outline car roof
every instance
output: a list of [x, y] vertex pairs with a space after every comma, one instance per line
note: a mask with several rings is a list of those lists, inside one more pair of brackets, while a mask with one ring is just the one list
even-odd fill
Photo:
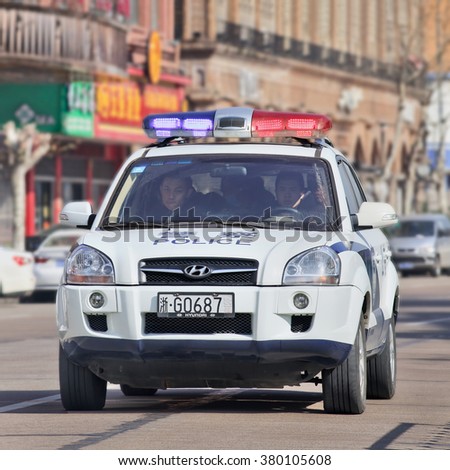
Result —
[[232, 157], [246, 155], [259, 157], [278, 155], [285, 157], [299, 157], [315, 159], [320, 159], [328, 161], [335, 161], [337, 156], [347, 161], [346, 157], [337, 149], [323, 142], [314, 143], [308, 146], [301, 143], [257, 142], [221, 142], [203, 142], [187, 143], [139, 149], [126, 160], [128, 164], [140, 158], [159, 158], [191, 155], [193, 157], [222, 154]]

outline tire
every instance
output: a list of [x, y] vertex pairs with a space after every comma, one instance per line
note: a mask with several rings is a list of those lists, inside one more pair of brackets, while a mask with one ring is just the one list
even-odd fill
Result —
[[99, 410], [103, 409], [106, 398], [107, 382], [98, 377], [87, 368], [76, 365], [68, 359], [66, 354], [60, 344], [59, 351], [59, 371], [60, 393], [63, 407], [68, 411], [76, 411]]
[[154, 395], [157, 391], [159, 389], [151, 388], [137, 388], [124, 384], [120, 384], [120, 388], [122, 392], [125, 396], [150, 396]]
[[434, 277], [438, 277], [441, 276], [442, 272], [441, 262], [439, 257], [436, 257], [435, 263], [431, 271], [431, 275]]
[[368, 376], [367, 393], [367, 398], [372, 399], [389, 399], [394, 396], [396, 387], [396, 379], [397, 371], [395, 325], [394, 318], [391, 318], [389, 325], [385, 344], [381, 353], [374, 357], [369, 358], [367, 362], [367, 372]]
[[367, 369], [365, 330], [361, 320], [356, 336], [355, 341], [346, 360], [341, 364], [335, 368], [322, 371], [322, 386], [323, 392], [324, 410], [329, 413], [350, 414], [360, 414], [365, 410], [367, 386]]

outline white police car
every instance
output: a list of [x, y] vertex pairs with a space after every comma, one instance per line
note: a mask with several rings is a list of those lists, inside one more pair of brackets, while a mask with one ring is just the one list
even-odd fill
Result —
[[97, 214], [92, 214], [89, 202], [69, 202], [60, 214], [62, 223], [90, 228], [66, 259], [65, 272], [57, 295], [57, 322], [60, 344], [60, 383], [62, 403], [66, 410], [91, 410], [104, 408], [107, 382], [119, 384], [125, 395], [151, 395], [159, 389], [182, 387], [280, 387], [314, 381], [322, 384], [324, 408], [328, 413], [363, 413], [367, 398], [388, 399], [394, 395], [396, 380], [395, 324], [398, 310], [399, 284], [386, 237], [379, 228], [395, 223], [398, 216], [389, 204], [368, 202], [357, 178], [346, 158], [322, 137], [331, 127], [331, 121], [323, 115], [261, 111], [247, 108], [227, 108], [213, 111], [152, 115], [144, 119], [144, 130], [157, 142], [132, 154], [117, 174]]

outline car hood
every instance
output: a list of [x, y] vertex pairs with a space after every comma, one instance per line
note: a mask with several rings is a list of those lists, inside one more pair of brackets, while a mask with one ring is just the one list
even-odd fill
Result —
[[139, 275], [138, 265], [141, 260], [149, 258], [240, 258], [257, 260], [260, 266], [259, 273], [266, 283], [279, 285], [286, 262], [298, 254], [309, 249], [342, 241], [342, 237], [329, 232], [308, 232], [290, 229], [282, 230], [247, 229], [218, 229], [191, 228], [178, 230], [155, 230], [93, 231], [83, 237], [79, 242], [98, 249], [110, 258], [116, 268], [116, 283], [133, 284], [138, 283]]

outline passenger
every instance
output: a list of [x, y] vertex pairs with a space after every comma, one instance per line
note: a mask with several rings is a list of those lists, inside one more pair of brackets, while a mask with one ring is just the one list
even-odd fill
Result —
[[247, 178], [243, 175], [235, 175], [231, 176], [226, 176], [222, 178], [221, 185], [221, 191], [224, 199], [225, 205], [225, 209], [236, 209], [241, 207], [241, 202], [240, 196], [241, 192], [245, 189], [246, 185], [245, 185]]
[[264, 186], [264, 182], [262, 178], [258, 176], [252, 176], [236, 175], [223, 178], [221, 188], [226, 205], [225, 209], [233, 211], [243, 217], [250, 216], [254, 216], [258, 217], [263, 215], [264, 210], [274, 205], [275, 199], [271, 192], [267, 191]]
[[171, 174], [163, 177], [159, 185], [159, 190], [157, 194], [158, 205], [152, 209], [152, 215], [159, 217], [164, 216], [179, 215], [190, 219], [193, 217], [203, 217], [212, 212], [219, 210], [223, 205], [223, 197], [216, 193], [211, 193], [205, 194], [196, 191], [190, 177], [180, 176], [176, 174]]
[[164, 177], [160, 185], [160, 189], [161, 203], [167, 210], [172, 212], [178, 208], [182, 208], [184, 204], [194, 192], [191, 179], [188, 177], [183, 177], [171, 175]]
[[249, 177], [244, 188], [238, 195], [242, 205], [248, 213], [247, 215], [254, 215], [261, 216], [265, 210], [273, 206], [276, 201], [272, 193], [264, 188], [264, 182], [262, 178], [258, 176]]

